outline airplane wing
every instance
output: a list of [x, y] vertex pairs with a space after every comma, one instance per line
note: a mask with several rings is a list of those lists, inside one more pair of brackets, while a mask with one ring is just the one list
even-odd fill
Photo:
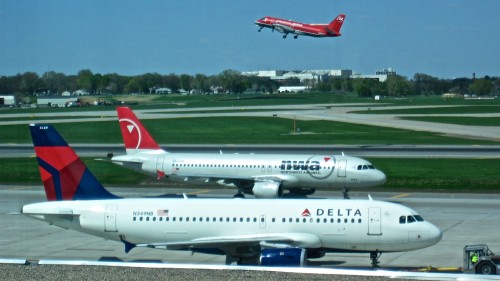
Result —
[[295, 31], [294, 29], [288, 26], [280, 24], [273, 24], [274, 29], [275, 29], [280, 32], [283, 33], [294, 33]]
[[180, 177], [184, 177], [186, 181], [193, 179], [206, 179], [207, 182], [213, 182], [222, 181], [226, 184], [245, 181], [250, 182], [262, 182], [269, 181], [281, 183], [282, 182], [291, 180], [290, 176], [280, 175], [249, 176], [225, 175], [203, 174], [198, 174], [176, 173], [175, 172], [169, 175]]
[[135, 247], [144, 247], [157, 248], [171, 250], [179, 250], [197, 248], [222, 248], [220, 249], [247, 246], [257, 246], [271, 248], [296, 247], [307, 248], [317, 248], [321, 247], [321, 241], [316, 235], [307, 233], [275, 233], [271, 234], [265, 234], [245, 235], [229, 236], [209, 237], [187, 241], [171, 243], [167, 242], [161, 243], [139, 244]]

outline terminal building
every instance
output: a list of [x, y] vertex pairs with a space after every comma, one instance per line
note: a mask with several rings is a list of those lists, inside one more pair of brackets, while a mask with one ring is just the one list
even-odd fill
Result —
[[248, 76], [267, 77], [273, 80], [284, 80], [292, 78], [296, 78], [300, 80], [300, 82], [310, 81], [313, 80], [318, 82], [328, 78], [335, 78], [368, 79], [375, 79], [381, 82], [385, 82], [389, 76], [397, 74], [395, 70], [391, 68], [387, 68], [375, 72], [375, 74], [367, 74], [353, 73], [353, 71], [345, 69], [341, 70], [292, 70], [288, 71], [280, 70], [266, 70], [242, 72], [242, 75]]
[[261, 71], [256, 71], [242, 72], [242, 75], [250, 76], [267, 77], [273, 80], [286, 80], [291, 78], [295, 78], [300, 80], [300, 82], [308, 81], [309, 80], [322, 81], [327, 78], [334, 77], [350, 77], [352, 74], [352, 70], [295, 70], [291, 71], [277, 70], [263, 70]]

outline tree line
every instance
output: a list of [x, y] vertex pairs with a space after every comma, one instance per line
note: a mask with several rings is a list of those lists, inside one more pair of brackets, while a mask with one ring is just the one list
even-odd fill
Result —
[[252, 92], [257, 93], [275, 93], [280, 86], [310, 86], [312, 90], [333, 93], [354, 93], [364, 97], [370, 97], [375, 95], [390, 96], [429, 95], [439, 95], [445, 93], [468, 94], [482, 96], [492, 94], [498, 94], [500, 90], [500, 78], [486, 76], [479, 79], [462, 78], [454, 79], [441, 79], [428, 75], [420, 73], [415, 74], [412, 79], [397, 75], [390, 75], [384, 83], [374, 79], [367, 79], [343, 77], [322, 77], [321, 81], [313, 80], [306, 80], [301, 82], [297, 77], [284, 80], [274, 80], [267, 77], [246, 76], [235, 70], [225, 70], [217, 75], [208, 76], [203, 74], [190, 75], [186, 74], [173, 74], [163, 75], [156, 73], [150, 73], [134, 76], [125, 76], [114, 73], [101, 75], [85, 68], [76, 75], [68, 75], [52, 71], [45, 72], [41, 76], [34, 72], [28, 72], [11, 76], [0, 76], [0, 95], [15, 95], [22, 97], [37, 95], [59, 95], [66, 91], [73, 92], [82, 89], [92, 95], [107, 94], [134, 94], [154, 93], [157, 88], [169, 88], [173, 93], [183, 90], [188, 92], [201, 94], [213, 92], [217, 88], [219, 92], [236, 93]]

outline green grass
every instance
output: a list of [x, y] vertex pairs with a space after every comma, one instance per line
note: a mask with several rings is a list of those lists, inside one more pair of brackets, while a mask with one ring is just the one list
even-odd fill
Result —
[[353, 111], [350, 113], [371, 114], [464, 114], [487, 113], [500, 113], [500, 105], [480, 105], [482, 106], [474, 105], [469, 106], [440, 107], [420, 108], [396, 109], [381, 110], [379, 109], [375, 110], [359, 111]]
[[471, 126], [500, 126], [500, 117], [441, 117], [437, 116], [421, 117], [403, 116], [405, 117], [398, 117], [401, 119], [418, 121], [431, 122], [440, 123], [453, 124]]
[[[345, 123], [326, 121], [308, 121], [296, 120], [296, 127], [300, 129], [301, 134], [291, 134], [293, 127], [293, 120], [273, 117], [226, 117], [186, 118], [143, 120], [144, 124], [156, 141], [161, 144], [327, 144], [431, 144], [456, 145], [498, 144], [494, 141], [472, 140], [442, 136], [432, 133]], [[76, 143], [123, 143], [117, 121], [102, 121], [96, 122], [61, 123], [53, 125], [69, 144]], [[30, 143], [31, 139], [27, 125], [7, 125], [0, 128], [0, 143]]]
[[[385, 172], [388, 178], [387, 182], [384, 186], [375, 188], [379, 190], [390, 191], [403, 191], [407, 192], [416, 191], [449, 192], [483, 192], [496, 193], [500, 192], [500, 161], [496, 159], [410, 159], [388, 158], [371, 158], [370, 160], [376, 167]], [[125, 186], [132, 186], [157, 185], [158, 181], [154, 178], [124, 168], [106, 161], [98, 161], [91, 158], [82, 158], [95, 176], [106, 186], [118, 185]], [[0, 166], [4, 168], [0, 169], [0, 184], [41, 184], [40, 178], [35, 158], [0, 158]]]
[[382, 189], [397, 190], [405, 190], [461, 192], [500, 192], [500, 161], [496, 159], [414, 159], [377, 158], [369, 160], [378, 168], [386, 173], [388, 180]]

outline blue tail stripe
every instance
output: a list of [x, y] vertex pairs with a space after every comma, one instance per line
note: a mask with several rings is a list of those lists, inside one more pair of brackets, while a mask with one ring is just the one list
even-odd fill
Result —
[[42, 125], [30, 124], [29, 128], [31, 132], [33, 143], [35, 147], [39, 146], [43, 147], [52, 146], [69, 146], [66, 142], [62, 137], [52, 126], [48, 125]]
[[59, 171], [46, 162], [42, 160], [43, 159], [37, 157], [38, 163], [40, 167], [41, 167], [51, 174], [53, 180], [54, 190], [55, 188], [56, 200], [58, 201], [62, 200], [62, 193], [60, 180]]

